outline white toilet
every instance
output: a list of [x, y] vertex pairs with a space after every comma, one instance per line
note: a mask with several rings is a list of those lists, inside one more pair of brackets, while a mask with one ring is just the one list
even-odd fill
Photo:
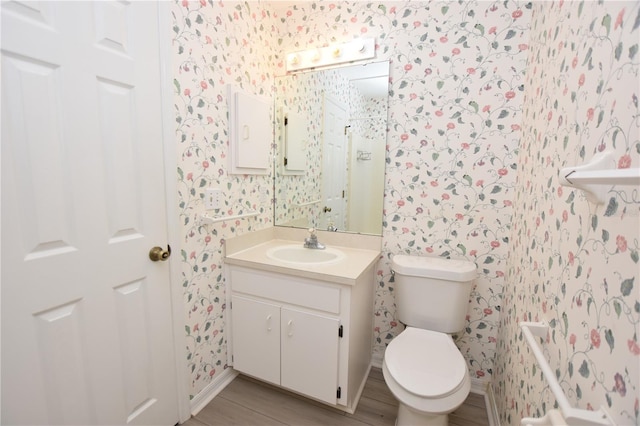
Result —
[[460, 406], [469, 394], [470, 380], [466, 362], [449, 334], [463, 330], [473, 280], [476, 276], [476, 266], [472, 262], [442, 258], [396, 255], [392, 261], [392, 268], [395, 275], [395, 287], [397, 314], [399, 321], [406, 325], [406, 329], [390, 342], [385, 351], [383, 365], [383, 374], [387, 385], [399, 402], [399, 407], [396, 426], [438, 425], [447, 425], [448, 414]]

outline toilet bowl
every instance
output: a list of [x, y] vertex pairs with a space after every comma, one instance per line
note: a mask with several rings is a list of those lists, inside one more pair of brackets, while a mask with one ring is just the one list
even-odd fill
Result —
[[472, 262], [434, 257], [409, 256], [400, 254], [393, 257], [392, 264], [394, 275], [397, 319], [408, 327], [391, 341], [385, 351], [383, 363], [383, 375], [389, 388], [399, 403], [396, 426], [412, 425], [446, 426], [449, 414], [464, 402], [470, 391], [470, 379], [466, 362], [449, 333], [458, 332], [464, 328], [471, 286], [476, 274], [476, 265]]
[[447, 416], [464, 402], [470, 392], [470, 378], [465, 360], [450, 336], [445, 333], [411, 327], [407, 327], [402, 333], [392, 340], [386, 349], [383, 364], [383, 375], [388, 387], [399, 403], [398, 415], [396, 425], [416, 425], [442, 426], [447, 425]]

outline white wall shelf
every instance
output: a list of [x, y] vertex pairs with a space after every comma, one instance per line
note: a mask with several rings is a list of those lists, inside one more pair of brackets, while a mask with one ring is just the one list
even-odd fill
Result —
[[629, 185], [640, 186], [640, 168], [634, 168], [620, 169], [616, 168], [616, 162], [612, 151], [605, 151], [595, 155], [590, 162], [580, 166], [569, 167], [561, 169], [560, 174], [560, 183], [561, 185], [583, 190], [588, 200], [599, 205], [605, 203], [607, 192], [615, 185]]

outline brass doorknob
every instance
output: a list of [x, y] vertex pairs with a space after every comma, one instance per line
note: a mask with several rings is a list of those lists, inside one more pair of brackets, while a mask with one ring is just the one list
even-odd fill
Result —
[[167, 260], [170, 257], [171, 253], [171, 249], [169, 245], [168, 245], [166, 250], [158, 246], [153, 247], [149, 252], [149, 258], [154, 262]]
[[329, 207], [325, 206], [323, 209], [323, 210], [325, 213], [330, 212], [331, 212], [332, 209]]

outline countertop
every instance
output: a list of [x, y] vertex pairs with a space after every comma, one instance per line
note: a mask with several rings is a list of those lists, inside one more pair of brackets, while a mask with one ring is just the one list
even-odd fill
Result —
[[300, 241], [277, 239], [272, 239], [235, 252], [226, 256], [224, 261], [228, 264], [242, 266], [260, 270], [273, 272], [349, 285], [354, 285], [359, 277], [370, 267], [377, 262], [381, 254], [379, 250], [374, 250], [332, 245], [328, 247], [340, 250], [345, 254], [344, 258], [330, 263], [315, 264], [311, 263], [299, 264], [277, 260], [266, 255], [269, 250], [283, 245], [303, 245]]

